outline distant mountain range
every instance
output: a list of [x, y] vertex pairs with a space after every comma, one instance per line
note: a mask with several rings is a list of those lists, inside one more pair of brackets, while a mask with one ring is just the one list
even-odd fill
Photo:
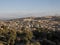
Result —
[[17, 18], [4, 18], [1, 20], [20, 20], [27, 19], [34, 18], [34, 20], [53, 20], [57, 21], [60, 20], [60, 16], [43, 16], [41, 17], [29, 17]]

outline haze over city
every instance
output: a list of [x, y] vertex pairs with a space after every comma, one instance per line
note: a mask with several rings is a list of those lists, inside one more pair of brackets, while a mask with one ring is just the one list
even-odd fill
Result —
[[60, 13], [60, 0], [0, 0], [0, 18], [19, 18], [24, 17], [35, 16], [39, 17], [37, 16], [42, 16], [53, 15], [57, 15], [55, 14], [59, 15]]

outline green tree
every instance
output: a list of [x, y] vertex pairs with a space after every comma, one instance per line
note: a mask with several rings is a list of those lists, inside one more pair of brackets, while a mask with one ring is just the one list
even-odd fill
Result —
[[13, 30], [9, 30], [9, 34], [10, 32], [9, 36], [9, 40], [7, 41], [8, 45], [14, 45], [16, 37], [16, 30], [12, 29]]

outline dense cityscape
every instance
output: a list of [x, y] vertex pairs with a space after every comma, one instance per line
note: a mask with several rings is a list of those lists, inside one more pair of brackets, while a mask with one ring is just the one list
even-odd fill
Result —
[[44, 17], [29, 17], [21, 18], [6, 20], [0, 20], [0, 45], [60, 45], [60, 35], [59, 37], [60, 33], [60, 16], [46, 16]]

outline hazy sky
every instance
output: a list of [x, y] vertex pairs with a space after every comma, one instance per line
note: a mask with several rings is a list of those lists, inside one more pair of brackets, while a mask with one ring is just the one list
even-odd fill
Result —
[[60, 13], [60, 0], [0, 0], [0, 18], [7, 18], [20, 17], [33, 16], [40, 16], [45, 15], [43, 16], [47, 15], [51, 15], [58, 14]]

